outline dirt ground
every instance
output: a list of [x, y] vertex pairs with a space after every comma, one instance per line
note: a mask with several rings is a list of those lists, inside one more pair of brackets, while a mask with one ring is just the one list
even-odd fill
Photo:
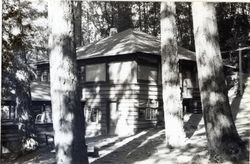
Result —
[[[190, 114], [184, 116], [185, 127], [187, 139], [186, 145], [184, 148], [174, 149], [167, 148], [165, 142], [164, 129], [160, 128], [154, 128], [140, 132], [136, 135], [125, 138], [121, 138], [113, 137], [94, 140], [92, 144], [99, 145], [99, 157], [95, 158], [93, 157], [89, 157], [89, 162], [95, 164], [162, 164], [160, 163], [169, 164], [205, 164], [209, 163], [208, 157], [207, 144], [203, 120], [201, 114]], [[250, 127], [250, 77], [247, 78], [245, 85], [246, 87], [242, 96], [231, 96], [230, 99], [236, 126], [239, 134], [243, 140], [249, 141]], [[50, 164], [55, 163], [55, 151], [48, 147], [44, 146], [33, 152], [28, 153], [17, 158], [8, 156], [6, 159], [3, 155], [0, 163], [5, 164], [31, 164], [35, 163], [42, 164]], [[244, 163], [249, 163], [249, 161], [245, 161]], [[228, 164], [231, 162], [224, 162]]]

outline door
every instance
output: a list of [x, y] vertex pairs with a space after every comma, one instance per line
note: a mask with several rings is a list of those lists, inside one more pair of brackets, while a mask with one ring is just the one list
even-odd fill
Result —
[[117, 104], [117, 102], [110, 102], [108, 103], [107, 114], [107, 133], [110, 135], [115, 135], [116, 133], [116, 128], [119, 114]]

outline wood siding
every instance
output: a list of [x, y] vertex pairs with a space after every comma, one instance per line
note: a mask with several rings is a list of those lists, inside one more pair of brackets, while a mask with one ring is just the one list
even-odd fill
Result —
[[159, 101], [161, 98], [161, 87], [157, 85], [139, 84], [129, 84], [123, 85], [119, 84], [101, 85], [97, 86], [94, 84], [89, 84], [82, 89], [82, 100], [86, 101], [86, 105], [90, 105], [93, 107], [99, 107], [100, 111], [101, 118], [98, 123], [87, 123], [86, 134], [90, 135], [107, 134], [107, 119], [109, 119], [107, 114], [108, 106], [108, 102], [117, 102], [118, 106], [117, 110], [119, 118], [117, 122], [117, 134], [121, 134], [125, 127], [128, 134], [132, 134], [141, 129], [149, 127], [154, 125], [157, 121], [145, 120], [140, 120], [138, 113], [139, 101], [142, 100], [148, 101], [150, 99]]

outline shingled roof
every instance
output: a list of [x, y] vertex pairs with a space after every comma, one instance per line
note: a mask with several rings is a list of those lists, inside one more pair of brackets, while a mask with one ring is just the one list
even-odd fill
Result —
[[[161, 40], [156, 37], [150, 35], [143, 32], [138, 31], [131, 29], [129, 29], [122, 32], [116, 34], [112, 36], [108, 37], [96, 42], [83, 47], [80, 47], [77, 51], [77, 59], [86, 59], [103, 57], [112, 56], [123, 55], [140, 52], [155, 55], [160, 55], [160, 41]], [[196, 60], [195, 53], [191, 51], [181, 47], [178, 47], [178, 51], [179, 59], [184, 60], [190, 60], [194, 61]]]

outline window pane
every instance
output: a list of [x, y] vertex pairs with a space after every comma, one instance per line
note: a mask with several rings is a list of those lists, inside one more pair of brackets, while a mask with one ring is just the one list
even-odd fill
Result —
[[150, 108], [146, 108], [145, 111], [146, 112], [145, 119], [148, 120], [156, 120], [157, 110], [158, 109]]
[[151, 112], [150, 108], [146, 108], [146, 119], [149, 120], [150, 120], [151, 116]]
[[139, 108], [139, 119], [144, 120], [146, 117], [146, 113], [145, 115], [146, 111], [145, 113], [145, 108], [141, 109], [143, 108]]
[[78, 75], [81, 82], [84, 82], [85, 80], [85, 76], [84, 71], [85, 67], [84, 66], [80, 66], [78, 70]]
[[106, 81], [106, 70], [105, 63], [101, 64], [97, 64], [89, 65], [86, 66], [86, 81], [89, 82], [105, 81]]
[[133, 79], [131, 72], [132, 74], [132, 66], [133, 68], [132, 62], [121, 62], [117, 63], [110, 63], [109, 66], [109, 71], [108, 69], [109, 75], [109, 80], [113, 81], [114, 83], [121, 82], [119, 83], [124, 82], [132, 82], [132, 78]]
[[155, 67], [148, 66], [138, 65], [138, 80], [143, 80], [156, 82], [157, 80], [157, 68]]
[[12, 105], [10, 107], [11, 112], [10, 115], [10, 119], [15, 119], [15, 107], [16, 106]]
[[99, 110], [98, 108], [93, 108], [89, 106], [86, 106], [84, 110], [85, 112], [85, 121], [88, 122], [98, 122], [99, 118], [98, 114]]
[[41, 81], [46, 82], [50, 81], [50, 80], [49, 77], [50, 79], [49, 75], [50, 77], [49, 72], [48, 70], [44, 70], [42, 74], [42, 76]]

